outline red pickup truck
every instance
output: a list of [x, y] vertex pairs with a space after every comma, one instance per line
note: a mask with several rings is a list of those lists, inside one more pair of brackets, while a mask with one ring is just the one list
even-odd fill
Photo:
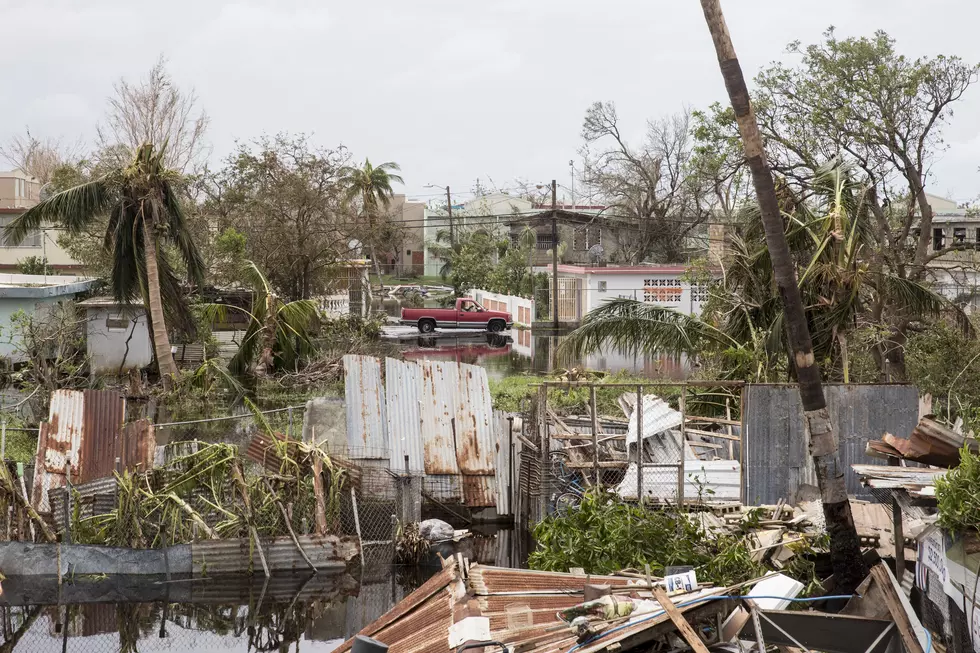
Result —
[[481, 305], [471, 298], [461, 298], [456, 300], [455, 308], [402, 308], [400, 324], [416, 326], [421, 333], [430, 333], [437, 328], [484, 328], [488, 331], [496, 333], [512, 327], [513, 321], [511, 314], [506, 312], [485, 310]]

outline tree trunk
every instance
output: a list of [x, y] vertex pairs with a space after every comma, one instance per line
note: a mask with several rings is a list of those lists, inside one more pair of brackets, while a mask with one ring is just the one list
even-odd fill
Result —
[[839, 459], [838, 442], [832, 427], [823, 392], [820, 371], [815, 361], [794, 265], [785, 236], [773, 178], [765, 157], [756, 119], [750, 104], [748, 91], [718, 0], [701, 0], [704, 15], [715, 46], [721, 70], [742, 138], [746, 161], [751, 171], [775, 276], [782, 300], [795, 367], [797, 371], [805, 427], [820, 489], [827, 529], [831, 539], [831, 558], [837, 589], [842, 593], [853, 590], [867, 574], [851, 512], [844, 480], [844, 471]]
[[261, 378], [266, 376], [272, 371], [274, 364], [274, 356], [273, 352], [276, 342], [278, 327], [278, 313], [277, 309], [278, 301], [274, 294], [268, 293], [265, 299], [265, 317], [263, 326], [262, 346], [255, 370], [256, 376]]
[[169, 390], [177, 374], [177, 370], [172, 354], [163, 311], [159, 282], [156, 242], [153, 232], [153, 224], [144, 216], [143, 221], [145, 260], [147, 283], [147, 299], [153, 337], [154, 350], [160, 376], [165, 390]]
[[378, 277], [382, 300], [385, 293], [385, 289], [381, 273], [379, 262], [376, 253], [374, 245], [371, 245], [371, 255], [377, 277]]

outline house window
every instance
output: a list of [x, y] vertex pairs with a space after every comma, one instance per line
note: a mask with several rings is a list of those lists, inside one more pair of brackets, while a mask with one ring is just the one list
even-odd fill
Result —
[[411, 256], [412, 254], [412, 250], [406, 250], [406, 254], [407, 256]]
[[980, 247], [980, 228], [976, 228], [975, 232], [975, 240], [978, 247]]
[[599, 293], [603, 293], [607, 292], [607, 281], [599, 281], [598, 284], [598, 289], [597, 289]]
[[945, 231], [941, 228], [933, 228], [933, 251], [939, 251], [945, 247]]
[[957, 244], [961, 244], [965, 243], [966, 239], [966, 233], [967, 231], [965, 227], [961, 228], [953, 228], [953, 242]]
[[130, 320], [118, 314], [109, 314], [106, 319], [106, 328], [110, 331], [124, 331], [128, 329], [131, 323]]
[[[40, 248], [42, 245], [41, 234], [40, 230], [29, 232], [24, 239], [16, 246], [8, 244], [4, 235], [0, 232], [0, 246], [7, 247], [30, 248]], [[0, 231], [14, 220], [17, 216], [0, 216]]]

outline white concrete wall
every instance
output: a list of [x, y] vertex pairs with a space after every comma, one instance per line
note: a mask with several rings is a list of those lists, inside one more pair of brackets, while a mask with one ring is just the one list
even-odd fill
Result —
[[26, 358], [23, 354], [18, 353], [18, 339], [14, 335], [11, 319], [19, 310], [29, 314], [39, 315], [57, 305], [59, 301], [70, 299], [63, 296], [58, 297], [36, 298], [28, 298], [6, 297], [0, 298], [0, 356], [8, 357], [15, 362], [20, 362]]
[[[690, 282], [682, 279], [683, 273], [655, 272], [635, 273], [604, 273], [594, 272], [582, 274], [559, 273], [562, 277], [583, 279], [584, 292], [583, 309], [586, 313], [612, 299], [621, 298], [628, 298], [642, 301], [646, 298], [652, 303], [668, 307], [689, 315], [698, 315], [705, 297], [700, 288], [695, 298]], [[679, 301], [655, 301], [653, 292], [646, 292], [658, 288], [668, 292], [673, 288], [681, 288]], [[664, 285], [648, 287], [644, 284], [648, 280], [662, 281]]]
[[[87, 308], [86, 320], [87, 350], [90, 360], [90, 368], [93, 373], [118, 373], [125, 360], [122, 371], [141, 368], [151, 363], [153, 359], [152, 345], [145, 312], [142, 307], [127, 307], [98, 306]], [[126, 328], [110, 328], [106, 322], [110, 317], [114, 319], [126, 319], [129, 323]], [[126, 344], [129, 338], [129, 349], [127, 355]], [[132, 321], [136, 317], [135, 331]]]
[[500, 310], [510, 312], [515, 323], [530, 325], [533, 320], [534, 312], [534, 301], [527, 298], [496, 293], [480, 289], [473, 289], [469, 294], [488, 310]]

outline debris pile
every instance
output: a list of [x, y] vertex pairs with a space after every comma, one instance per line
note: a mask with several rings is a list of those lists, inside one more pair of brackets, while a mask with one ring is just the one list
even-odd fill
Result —
[[[798, 599], [803, 585], [783, 575], [775, 573], [734, 585], [716, 586], [700, 582], [689, 570], [659, 578], [648, 574], [588, 576], [580, 570], [564, 573], [519, 570], [479, 565], [459, 556], [446, 560], [443, 569], [388, 612], [338, 648], [338, 653], [345, 653], [358, 637], [370, 637], [388, 646], [390, 653], [442, 653], [476, 646], [492, 652], [579, 653], [618, 652], [636, 650], [692, 650], [705, 653], [709, 646], [725, 645], [736, 640], [747, 640], [764, 650], [767, 645], [792, 646], [802, 650], [881, 651], [897, 640], [909, 651], [927, 651], [927, 637], [887, 567], [878, 563], [857, 594]], [[785, 610], [791, 603], [801, 601], [815, 609], [807, 612]], [[846, 616], [817, 611], [828, 609], [833, 600]]]

